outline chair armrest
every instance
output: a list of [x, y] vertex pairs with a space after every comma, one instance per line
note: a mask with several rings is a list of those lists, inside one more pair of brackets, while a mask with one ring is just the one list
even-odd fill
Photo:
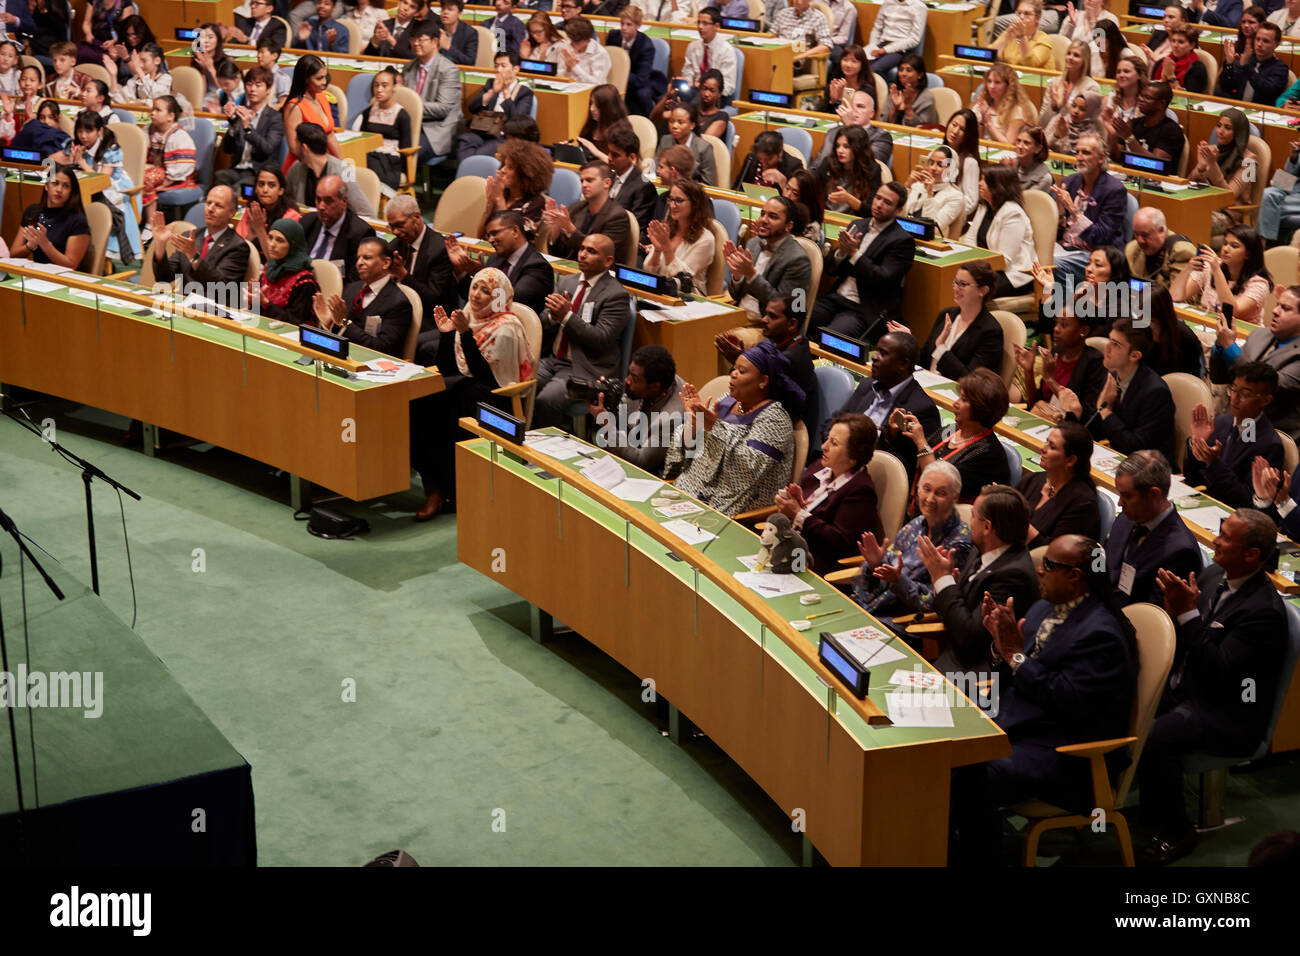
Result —
[[836, 584], [854, 581], [860, 572], [856, 569], [847, 568], [849, 569], [838, 570], [822, 575], [823, 579], [829, 583]]
[[771, 505], [736, 514], [731, 520], [741, 523], [753, 520], [767, 517], [776, 511], [775, 505]]
[[1105, 754], [1136, 742], [1137, 738], [1133, 737], [1127, 737], [1098, 741], [1094, 741], [1070, 745], [1065, 745], [1055, 748], [1058, 753], [1082, 757], [1088, 757]]
[[896, 616], [893, 620], [895, 624], [899, 624], [932, 623], [940, 620], [936, 612], [920, 612], [918, 613], [908, 614]]
[[927, 635], [940, 634], [944, 632], [945, 628], [942, 622], [934, 622], [932, 623], [917, 623], [909, 625], [905, 630], [908, 634], [923, 635]]
[[139, 270], [135, 270], [131, 270], [104, 276], [105, 279], [114, 279], [123, 280], [128, 279], [138, 274]]
[[422, 147], [418, 145], [408, 147], [396, 149], [399, 154], [404, 156], [409, 155], [415, 155], [419, 153]]
[[865, 558], [860, 555], [855, 555], [839, 559], [837, 563], [849, 567], [858, 567], [865, 562]]
[[1225, 208], [1230, 211], [1238, 211], [1242, 212], [1255, 211], [1261, 208], [1260, 204], [1244, 204], [1242, 205], [1233, 205]]
[[536, 379], [530, 379], [509, 385], [499, 387], [492, 390], [492, 394], [507, 397], [525, 394], [532, 388], [536, 386]]

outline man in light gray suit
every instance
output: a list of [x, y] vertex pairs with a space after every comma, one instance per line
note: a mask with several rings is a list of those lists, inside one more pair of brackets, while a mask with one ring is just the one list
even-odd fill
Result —
[[732, 278], [728, 290], [734, 301], [757, 317], [762, 314], [769, 299], [779, 293], [793, 294], [799, 288], [806, 296], [811, 278], [811, 264], [807, 254], [791, 235], [797, 224], [794, 204], [781, 195], [767, 200], [753, 230], [755, 236], [742, 250], [729, 240], [724, 247], [724, 253]]
[[815, 173], [819, 174], [829, 161], [840, 130], [856, 126], [862, 128], [867, 134], [873, 155], [887, 166], [892, 164], [893, 139], [888, 132], [870, 125], [876, 114], [873, 94], [865, 90], [854, 91], [851, 102], [842, 105], [838, 111], [842, 123], [827, 132], [821, 149], [809, 167]]
[[423, 120], [419, 161], [422, 165], [435, 156], [445, 156], [451, 154], [461, 115], [461, 84], [459, 71], [453, 61], [439, 54], [438, 43], [439, 28], [435, 20], [422, 23], [413, 29], [410, 42], [415, 58], [403, 69], [403, 84], [420, 95], [423, 105]]
[[1263, 362], [1278, 370], [1278, 385], [1267, 414], [1275, 428], [1295, 438], [1300, 435], [1300, 284], [1275, 290], [1276, 303], [1269, 325], [1251, 332], [1243, 346], [1236, 343], [1236, 334], [1230, 323], [1220, 316], [1216, 342], [1210, 354], [1209, 372], [1211, 383], [1230, 384], [1234, 381], [1233, 369], [1240, 363], [1256, 361]]
[[538, 389], [534, 414], [534, 427], [563, 424], [570, 401], [566, 396], [567, 381], [572, 377], [594, 381], [602, 377], [612, 378], [620, 374], [622, 336], [632, 317], [629, 294], [609, 272], [615, 262], [615, 245], [609, 237], [596, 233], [585, 236], [576, 255], [580, 273], [560, 279], [555, 292], [546, 297], [546, 308], [541, 316], [542, 322], [557, 330], [552, 354], [541, 361], [537, 374]]

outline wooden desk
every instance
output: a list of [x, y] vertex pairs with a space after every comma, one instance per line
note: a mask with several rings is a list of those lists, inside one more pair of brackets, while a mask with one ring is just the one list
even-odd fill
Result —
[[[6, 183], [0, 232], [7, 244], [12, 244], [21, 225], [22, 212], [30, 205], [40, 203], [44, 192], [44, 183], [30, 181], [24, 178], [15, 167], [6, 170]], [[110, 179], [106, 174], [98, 173], [89, 174], [78, 172], [78, 181], [83, 207], [88, 207], [95, 194], [110, 186]]]
[[[984, 3], [969, 3], [968, 9], [958, 10], [938, 9], [934, 3], [928, 3], [922, 54], [928, 70], [936, 69], [939, 55], [952, 53], [955, 44], [971, 45], [975, 20], [984, 15]], [[865, 49], [879, 9], [880, 3], [854, 0], [854, 5], [857, 10], [856, 34], [857, 40]]]
[[[0, 381], [63, 397], [198, 438], [284, 470], [356, 501], [403, 492], [411, 487], [408, 410], [411, 399], [443, 389], [436, 369], [410, 380], [388, 384], [354, 382], [295, 363], [297, 345], [281, 347], [267, 340], [285, 341], [262, 320], [258, 339], [230, 321], [204, 316], [201, 321], [183, 312], [170, 323], [154, 308], [112, 307], [72, 296], [66, 288], [48, 294], [22, 290], [18, 276], [0, 284]], [[139, 304], [142, 294], [116, 284], [90, 286]], [[71, 287], [86, 286], [89, 277], [57, 277], [11, 268]], [[380, 356], [354, 347], [351, 358], [362, 361]]]
[[[696, 724], [793, 818], [803, 811], [806, 835], [827, 860], [837, 865], [941, 865], [945, 863], [949, 783], [952, 768], [1009, 754], [1007, 738], [963, 694], [955, 694], [954, 727], [929, 730], [876, 724], [822, 681], [834, 679], [808, 660], [818, 632], [794, 633], [785, 619], [805, 613], [795, 596], [765, 600], [735, 586], [736, 555], [755, 553], [759, 543], [753, 532], [708, 510], [697, 517], [720, 532], [705, 554], [661, 530], [649, 504], [623, 503], [530, 448], [511, 446], [511, 451], [561, 477], [564, 489], [498, 453], [494, 464], [488, 441], [474, 440], [457, 445], [458, 558], [560, 620], [640, 677], [654, 680], [655, 691]], [[872, 621], [846, 597], [812, 575], [805, 576], [824, 597], [820, 609], [843, 608], [827, 628], [837, 633]], [[909, 657], [874, 670], [868, 704], [878, 711], [889, 674], [897, 667], [931, 669], [902, 645]], [[493, 554], [510, 556], [502, 573], [492, 573]]]
[[369, 153], [378, 149], [383, 145], [383, 137], [377, 133], [360, 133], [353, 131], [339, 130], [338, 134], [340, 143], [340, 153], [343, 160], [351, 160], [357, 167], [366, 168], [366, 158]]
[[234, 26], [234, 10], [239, 4], [238, 0], [135, 0], [136, 11], [145, 19], [160, 42], [175, 39], [175, 29], [179, 27], [196, 27], [204, 23], [219, 23]]

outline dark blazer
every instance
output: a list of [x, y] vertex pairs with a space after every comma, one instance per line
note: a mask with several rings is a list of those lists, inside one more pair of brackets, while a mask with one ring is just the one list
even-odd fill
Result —
[[[972, 503], [985, 485], [993, 483], [1006, 484], [1011, 477], [1006, 451], [995, 434], [991, 433], [968, 445], [949, 457], [941, 451], [938, 459], [947, 461], [959, 470], [962, 480], [962, 489], [959, 503]], [[942, 439], [941, 433], [937, 431], [930, 436], [930, 446], [938, 448]], [[911, 516], [917, 514], [914, 503]]]
[[[1269, 410], [1269, 417], [1277, 429], [1287, 432], [1293, 437], [1300, 432], [1300, 337], [1279, 348], [1274, 348], [1266, 357], [1265, 352], [1276, 344], [1276, 339], [1267, 328], [1259, 328], [1251, 332], [1241, 349], [1240, 362], [1262, 361], [1278, 369], [1279, 383]], [[1216, 347], [1211, 350], [1209, 369], [1210, 382], [1217, 384], [1230, 384], [1233, 379], [1232, 370], [1236, 362], [1227, 363], [1221, 350]]]
[[[540, 317], [545, 310], [545, 298], [555, 290], [555, 275], [550, 263], [532, 245], [527, 245], [525, 251], [514, 268], [507, 271], [508, 258], [494, 253], [484, 262], [484, 266], [505, 271], [514, 288], [514, 301], [532, 308]], [[467, 300], [471, 277], [466, 275], [458, 281], [458, 293], [462, 300]]]
[[1122, 398], [1112, 409], [1112, 414], [1105, 418], [1093, 409], [1085, 408], [1085, 425], [1096, 440], [1106, 439], [1114, 450], [1126, 454], [1142, 449], [1152, 448], [1161, 451], [1170, 462], [1174, 462], [1174, 403], [1168, 386], [1159, 375], [1144, 363], [1139, 366]]
[[[1124, 244], [1123, 232], [1127, 214], [1127, 192], [1123, 184], [1115, 177], [1103, 171], [1083, 207], [1091, 223], [1080, 235], [1079, 239], [1093, 249], [1107, 245], [1113, 245], [1122, 248]], [[1073, 198], [1077, 198], [1081, 192], [1083, 181], [1082, 173], [1075, 173], [1062, 180], [1061, 184]], [[1067, 223], [1062, 220], [1058, 232], [1058, 241], [1064, 234]]]
[[[250, 255], [249, 244], [228, 226], [218, 239], [210, 245], [207, 254], [194, 265], [181, 252], [175, 252], [154, 264], [155, 278], [169, 283], [178, 274], [187, 282], [209, 283], [214, 282], [242, 282], [246, 276]], [[200, 228], [193, 232], [196, 250], [201, 249], [207, 230]]]
[[566, 208], [577, 231], [570, 235], [558, 234], [548, 239], [551, 254], [562, 258], [575, 259], [583, 240], [589, 235], [602, 234], [611, 239], [614, 244], [616, 263], [625, 263], [631, 251], [631, 234], [627, 217], [627, 210], [615, 200], [607, 200], [599, 212], [591, 216], [591, 222], [583, 225], [588, 216], [588, 200], [580, 199]]
[[[353, 320], [342, 330], [342, 334], [351, 341], [370, 349], [399, 358], [403, 356], [405, 343], [413, 317], [410, 303], [391, 278], [373, 301], [360, 312], [355, 314], [352, 305], [364, 286], [359, 280], [345, 285], [342, 296]], [[382, 315], [380, 327], [374, 335], [366, 332], [366, 316]]]
[[[1276, 507], [1270, 502], [1267, 508], [1263, 509], [1277, 524], [1281, 532], [1293, 540], [1300, 541], [1300, 506], [1292, 508], [1284, 518]], [[1296, 473], [1292, 475], [1290, 489], [1290, 497], [1292, 501], [1300, 502], [1300, 469], [1297, 469]]]
[[472, 66], [476, 63], [479, 38], [476, 30], [469, 24], [463, 20], [458, 22], [452, 35], [449, 49], [441, 51], [442, 55], [459, 65]]
[[1175, 372], [1182, 372], [1200, 377], [1202, 371], [1204, 354], [1200, 341], [1183, 320], [1177, 322], [1178, 340], [1172, 358], [1167, 361], [1157, 348], [1153, 348], [1150, 354], [1145, 354], [1142, 360], [1161, 376]]
[[647, 236], [649, 222], [654, 218], [658, 218], [654, 214], [659, 195], [654, 185], [638, 171], [634, 171], [615, 198], [618, 203], [633, 214], [639, 225], [639, 234], [642, 239]]
[[1053, 538], [1068, 534], [1080, 534], [1095, 540], [1100, 538], [1100, 508], [1096, 488], [1083, 478], [1075, 478], [1069, 481], [1041, 506], [1037, 507], [1047, 477], [1045, 472], [1024, 472], [1017, 487], [1026, 496], [1032, 510], [1030, 523], [1038, 532], [1031, 544], [1036, 547], [1050, 543]]
[[[757, 170], [757, 155], [752, 149], [746, 157], [741, 167], [738, 175], [734, 179], [732, 188], [736, 191], [741, 191], [744, 183], [753, 183]], [[804, 167], [796, 158], [787, 153], [783, 152], [777, 167], [780, 172], [788, 178]]]
[[426, 330], [436, 328], [433, 313], [435, 306], [440, 305], [450, 314], [459, 304], [456, 282], [453, 269], [446, 251], [445, 237], [426, 224], [418, 255], [412, 263], [410, 246], [395, 238], [390, 244], [390, 253], [400, 254], [409, 273], [401, 282], [416, 292], [420, 297], [423, 309], [422, 328]]
[[[1038, 600], [1028, 608], [1024, 621], [1025, 660], [1012, 675], [1009, 665], [1002, 665], [1001, 693], [996, 721], [1015, 744], [1031, 741], [1045, 749], [1075, 743], [1126, 736], [1136, 677], [1135, 650], [1115, 617], [1096, 596], [1089, 596], [1054, 628], [1036, 656], [1037, 632], [1054, 607], [1047, 600]], [[1078, 759], [1052, 753], [1058, 765]], [[1088, 797], [1086, 790], [1078, 798]]]
[[1221, 73], [1214, 91], [1214, 95], [1232, 99], [1243, 99], [1246, 85], [1250, 85], [1252, 93], [1250, 102], [1272, 106], [1287, 89], [1289, 68], [1286, 62], [1275, 56], [1264, 62], [1258, 62], [1252, 55], [1247, 62], [1226, 66]]
[[232, 157], [232, 165], [240, 163], [246, 143], [252, 146], [251, 161], [255, 169], [279, 161], [279, 152], [285, 140], [283, 119], [280, 113], [268, 105], [258, 118], [255, 128], [246, 130], [240, 117], [236, 115], [230, 118], [227, 132], [222, 142], [222, 150]]
[[1253, 508], [1252, 461], [1257, 455], [1265, 458], [1274, 469], [1283, 465], [1284, 451], [1274, 427], [1265, 414], [1255, 421], [1253, 441], [1244, 440], [1240, 430], [1235, 426], [1231, 412], [1215, 416], [1213, 434], [1209, 444], [1221, 443], [1222, 447], [1219, 457], [1213, 464], [1207, 466], [1193, 456], [1189, 437], [1183, 467], [1186, 482], [1191, 485], [1205, 485], [1208, 495], [1234, 508]]
[[[415, 28], [423, 21], [412, 20], [394, 43], [383, 43], [377, 44], [373, 39], [363, 51], [365, 55], [399, 58], [408, 60], [414, 57], [410, 44], [411, 35]], [[391, 34], [396, 30], [396, 18], [384, 21], [385, 26]]]
[[[761, 309], [765, 309], [767, 302], [773, 295], [792, 292], [798, 288], [807, 289], [811, 276], [811, 263], [807, 253], [792, 235], [787, 235], [779, 244], [767, 264], [766, 270], [750, 279], [738, 279], [733, 276], [728, 290], [734, 301], [738, 303], [747, 295], [753, 295]], [[757, 264], [761, 250], [761, 240], [755, 236], [746, 245], [746, 249]]]
[[[492, 102], [491, 111], [505, 113], [507, 118], [530, 115], [534, 96], [533, 91], [521, 83], [513, 98], [507, 100], [503, 92]], [[471, 115], [481, 112], [486, 108], [484, 104], [485, 99], [492, 90], [493, 83], [490, 79], [470, 101], [466, 111]]]
[[[356, 270], [357, 248], [362, 240], [375, 235], [375, 231], [350, 208], [345, 214], [331, 253], [332, 260], [343, 260], [345, 282], [357, 281], [358, 277]], [[321, 225], [317, 213], [311, 211], [300, 220], [306, 239], [309, 255], [320, 237]]]
[[803, 403], [797, 403], [788, 398], [782, 402], [793, 420], [802, 420], [809, 432], [811, 443], [812, 429], [818, 409], [818, 385], [808, 341], [800, 334], [793, 339], [782, 348], [783, 353], [790, 362], [789, 376], [799, 386], [805, 395]]
[[[905, 409], [917, 417], [927, 435], [937, 432], [940, 427], [940, 418], [937, 406], [914, 378], [910, 378], [892, 400], [885, 419], [886, 427], [889, 414], [896, 408]], [[910, 486], [915, 478], [917, 453], [915, 443], [901, 434], [895, 438], [889, 438], [887, 427], [878, 429], [877, 449], [892, 454], [899, 459], [907, 471]], [[862, 380], [843, 407], [834, 413], [866, 413], [875, 400], [875, 379]], [[820, 456], [820, 448], [829, 433], [830, 421], [829, 416], [822, 426], [810, 453]]]
[[1071, 372], [1067, 387], [1077, 395], [1085, 411], [1085, 417], [1090, 416], [1095, 409], [1101, 390], [1104, 385], [1106, 373], [1101, 352], [1090, 346], [1086, 346]]
[[[1271, 716], [1288, 635], [1288, 619], [1281, 599], [1263, 570], [1248, 578], [1236, 592], [1223, 598], [1211, 620], [1211, 602], [1225, 574], [1221, 567], [1212, 563], [1197, 576], [1200, 595], [1198, 602], [1199, 617], [1178, 626], [1173, 674], [1182, 674], [1176, 685], [1168, 694], [1165, 702], [1173, 705], [1190, 700], [1205, 719], [1210, 752], [1247, 755], [1261, 742]], [[1256, 690], [1253, 699], [1243, 701], [1243, 688], [1248, 678]]]
[[[864, 532], [871, 531], [879, 540], [883, 535], [878, 509], [877, 494], [866, 466], [858, 469], [846, 483], [826, 497], [804, 520], [801, 532], [807, 543], [812, 557], [812, 571], [822, 574], [835, 570], [839, 559], [857, 554], [857, 543]], [[822, 468], [820, 461], [805, 470], [799, 482], [806, 499], [819, 487], [817, 472]]]
[[[855, 265], [848, 257], [841, 258], [836, 255], [833, 246], [825, 257], [823, 271], [823, 288], [832, 292], [842, 279], [852, 276], [856, 279], [861, 303], [860, 311], [868, 329], [889, 320], [900, 320], [904, 281], [915, 259], [915, 240], [894, 221], [878, 233]], [[864, 233], [871, 223], [868, 219], [857, 219], [848, 228]]]
[[943, 641], [963, 667], [972, 668], [981, 666], [989, 661], [992, 638], [983, 623], [982, 601], [986, 591], [1003, 605], [1009, 597], [1014, 599], [1014, 608], [1029, 608], [1039, 597], [1038, 577], [1028, 550], [1021, 546], [1011, 545], [985, 572], [977, 574], [981, 558], [979, 549], [971, 549], [957, 584], [935, 594], [934, 607], [944, 625]]
[[[288, 37], [285, 25], [273, 16], [268, 22], [258, 36], [257, 43], [266, 40], [273, 42], [283, 48], [290, 45], [287, 41]], [[255, 21], [249, 20], [244, 30], [245, 34], [249, 36], [250, 44], [252, 41], [252, 33], [256, 25]]]
[[[556, 335], [554, 347], [558, 349], [563, 341], [569, 343], [568, 357], [572, 365], [572, 376], [591, 379], [617, 376], [621, 362], [621, 345], [623, 332], [632, 318], [629, 293], [610, 273], [603, 273], [587, 290], [576, 314], [570, 316], [562, 331]], [[557, 290], [573, 298], [583, 277], [578, 273], [566, 276], [558, 282]], [[554, 326], [557, 322], [547, 310], [542, 316], [543, 321]]]
[[[1184, 578], [1202, 568], [1201, 550], [1194, 536], [1176, 510], [1168, 515], [1138, 544], [1130, 550], [1128, 546], [1134, 526], [1132, 521], [1122, 513], [1116, 516], [1106, 542], [1106, 565], [1117, 602], [1123, 606], [1143, 600], [1163, 607], [1163, 595], [1156, 583], [1157, 570], [1163, 567]], [[1134, 583], [1130, 594], [1126, 595], [1118, 588], [1126, 553], [1135, 570]]]
[[[630, 69], [626, 87], [628, 99], [645, 101], [648, 93], [653, 107], [653, 100], [662, 90], [667, 78], [660, 79], [656, 85], [651, 79], [655, 53], [653, 42], [645, 33], [638, 31], [635, 36], [631, 48], [627, 51], [630, 61]], [[608, 31], [605, 41], [606, 47], [622, 47], [622, 33], [618, 28]]]
[[[977, 368], [987, 368], [996, 373], [1000, 371], [1003, 349], [1003, 328], [986, 308], [979, 313], [972, 324], [940, 359], [937, 368], [937, 373], [955, 381]], [[955, 322], [960, 310], [954, 306], [940, 312], [936, 319], [922, 350], [918, 364], [923, 368], [929, 369], [946, 318], [951, 316]]]

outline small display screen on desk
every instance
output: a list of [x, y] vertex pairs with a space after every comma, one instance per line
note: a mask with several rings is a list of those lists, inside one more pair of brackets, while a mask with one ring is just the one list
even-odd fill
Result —
[[759, 31], [761, 26], [760, 21], [756, 20], [740, 18], [733, 18], [723, 17], [721, 24], [724, 29], [740, 31], [753, 32]]
[[1130, 9], [1131, 16], [1143, 17], [1160, 20], [1164, 17], [1164, 7], [1160, 6], [1153, 6], [1136, 2], [1131, 4]]
[[525, 431], [524, 422], [485, 403], [479, 403], [476, 416], [480, 425], [487, 429], [516, 444], [522, 444]]
[[175, 29], [175, 35], [176, 39], [190, 41], [197, 39], [200, 32], [199, 28], [187, 28], [179, 27]]
[[617, 266], [616, 277], [620, 283], [632, 286], [645, 291], [658, 294], [663, 292], [660, 277], [654, 274], [641, 271], [625, 266]]
[[905, 231], [924, 240], [929, 241], [934, 240], [934, 222], [926, 222], [901, 216], [896, 219], [899, 226]]
[[755, 89], [750, 89], [749, 94], [749, 102], [785, 107], [790, 107], [793, 102], [793, 94]]
[[954, 47], [954, 55], [959, 58], [979, 60], [993, 63], [996, 59], [996, 51], [990, 48], [957, 44]]
[[522, 59], [520, 62], [520, 71], [526, 73], [532, 73], [547, 76], [554, 76], [558, 75], [558, 64], [545, 61]]
[[823, 329], [820, 333], [820, 345], [826, 350], [855, 362], [864, 363], [867, 352], [867, 347], [863, 342], [827, 331]]
[[30, 163], [42, 163], [42, 157], [38, 151], [8, 148], [4, 148], [2, 154], [5, 161], [23, 162]]
[[305, 325], [300, 325], [299, 330], [299, 341], [301, 345], [326, 353], [337, 358], [346, 359], [348, 355], [348, 340], [319, 328]]
[[819, 658], [858, 699], [863, 699], [867, 696], [869, 672], [858, 665], [829, 632], [821, 632], [818, 650]]
[[1125, 152], [1122, 161], [1123, 165], [1136, 169], [1140, 169], [1163, 175], [1168, 175], [1172, 161], [1150, 156], [1143, 156]]

